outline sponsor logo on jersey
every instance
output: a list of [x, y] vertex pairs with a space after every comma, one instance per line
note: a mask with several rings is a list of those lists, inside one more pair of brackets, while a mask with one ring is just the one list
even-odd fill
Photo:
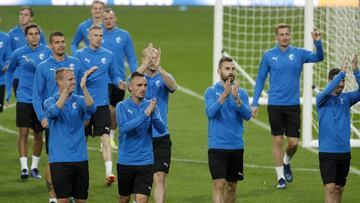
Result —
[[14, 37], [14, 40], [19, 41], [19, 37]]
[[132, 114], [133, 114], [133, 113], [129, 108], [127, 111]]
[[271, 60], [278, 61], [278, 57], [276, 56], [271, 58], [273, 59]]
[[88, 63], [90, 63], [90, 59], [87, 58], [83, 59]]
[[24, 55], [22, 55], [22, 57], [26, 62], [30, 62], [31, 60], [28, 56]]
[[2, 48], [4, 43], [2, 42], [4, 41], [0, 41], [0, 48]]

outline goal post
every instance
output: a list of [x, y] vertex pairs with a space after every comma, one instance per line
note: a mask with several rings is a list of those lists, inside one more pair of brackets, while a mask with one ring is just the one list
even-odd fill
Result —
[[[356, 46], [360, 43], [360, 17], [359, 0], [308, 0], [286, 1], [281, 0], [271, 1], [265, 1], [249, 0], [245, 1], [229, 0], [216, 0], [214, 8], [214, 36], [213, 59], [213, 84], [219, 80], [217, 72], [217, 64], [222, 55], [233, 57], [239, 74], [240, 85], [247, 90], [251, 101], [260, 61], [264, 52], [275, 45], [274, 28], [279, 23], [288, 23], [292, 28], [292, 45], [310, 50], [314, 49], [311, 33], [315, 26], [321, 31], [325, 57], [323, 62], [312, 64], [304, 64], [301, 82], [302, 128], [302, 147], [318, 147], [318, 130], [317, 113], [315, 107], [315, 99], [316, 93], [313, 88], [318, 91], [323, 89], [327, 83], [327, 74], [330, 69], [343, 65], [344, 57], [351, 57], [355, 54], [360, 55], [360, 46]], [[360, 102], [351, 108], [351, 147], [360, 147]], [[346, 80], [345, 91], [357, 89], [357, 84], [350, 71]], [[267, 106], [267, 92], [269, 85], [266, 81], [259, 103]]]

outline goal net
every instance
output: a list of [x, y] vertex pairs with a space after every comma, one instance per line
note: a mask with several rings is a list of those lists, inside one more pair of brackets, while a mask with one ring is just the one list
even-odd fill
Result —
[[[323, 89], [327, 83], [327, 74], [329, 69], [343, 65], [347, 62], [351, 70], [351, 60], [354, 54], [360, 54], [360, 47], [358, 44], [360, 41], [360, 19], [359, 0], [314, 0], [311, 10], [311, 15], [308, 14], [309, 10], [306, 11], [306, 0], [291, 1], [283, 0], [268, 1], [262, 0], [234, 1], [218, 0], [215, 7], [214, 44], [220, 39], [222, 45], [214, 46], [214, 69], [216, 69], [215, 61], [218, 61], [219, 52], [225, 55], [231, 56], [235, 59], [240, 76], [240, 83], [248, 92], [251, 98], [253, 95], [253, 91], [259, 65], [262, 56], [265, 50], [272, 48], [276, 45], [275, 36], [275, 26], [280, 23], [285, 23], [291, 26], [292, 36], [291, 45], [305, 48], [306, 41], [311, 44], [307, 49], [312, 49], [311, 29], [305, 30], [309, 20], [305, 21], [305, 16], [310, 17], [311, 27], [315, 26], [321, 31], [325, 57], [323, 62], [314, 64], [311, 69], [313, 73], [306, 77], [305, 73], [301, 83], [301, 95], [303, 92], [303, 83], [310, 83], [307, 87], [315, 86], [314, 91], [310, 90], [311, 103], [315, 104], [316, 92]], [[310, 108], [303, 108], [303, 121], [309, 119], [304, 110], [306, 110], [312, 122], [306, 127], [311, 129], [302, 129], [303, 135], [303, 145], [307, 146], [316, 147], [317, 143], [318, 126], [317, 117], [315, 106], [310, 104]], [[352, 146], [360, 146], [360, 102], [351, 109], [352, 128], [351, 142]], [[346, 86], [345, 90], [353, 90], [357, 88], [357, 84], [350, 70], [346, 80]], [[266, 105], [267, 101], [268, 79], [260, 100], [260, 104]], [[217, 29], [223, 30], [217, 33]], [[216, 74], [213, 79], [216, 80]], [[307, 41], [303, 39], [307, 37]]]

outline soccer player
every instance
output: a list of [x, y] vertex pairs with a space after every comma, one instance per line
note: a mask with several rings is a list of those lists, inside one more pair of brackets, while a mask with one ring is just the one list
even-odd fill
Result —
[[86, 135], [101, 136], [102, 152], [105, 163], [106, 173], [105, 171], [107, 185], [111, 185], [116, 179], [112, 172], [112, 155], [109, 135], [111, 122], [110, 116], [108, 86], [109, 79], [116, 87], [124, 90], [126, 87], [126, 83], [120, 79], [123, 78], [116, 67], [116, 63], [112, 52], [102, 47], [103, 31], [101, 27], [97, 25], [92, 25], [89, 29], [88, 37], [89, 41], [89, 46], [77, 51], [75, 55], [81, 62], [85, 70], [88, 70], [93, 67], [98, 67], [97, 71], [89, 77], [87, 83], [90, 94], [94, 100], [97, 110], [90, 120], [90, 124], [87, 126]]
[[354, 91], [342, 93], [345, 86], [346, 66], [341, 69], [335, 68], [330, 70], [328, 76], [329, 83], [322, 92], [319, 93], [316, 98], [316, 106], [318, 114], [319, 128], [319, 161], [320, 171], [324, 186], [325, 203], [340, 203], [346, 182], [346, 179], [349, 171], [351, 155], [350, 140], [350, 108], [360, 101], [360, 72], [358, 68], [358, 63], [357, 56], [354, 56], [352, 63], [352, 70], [358, 85], [358, 89]]
[[[48, 138], [49, 134], [48, 127], [48, 120], [45, 115], [45, 110], [43, 107], [43, 102], [48, 98], [58, 92], [58, 89], [55, 78], [55, 71], [60, 68], [64, 67], [68, 67], [72, 69], [74, 73], [77, 84], [75, 93], [82, 94], [80, 90], [80, 81], [83, 74], [83, 70], [82, 65], [79, 60], [73, 57], [67, 55], [65, 52], [66, 45], [64, 35], [63, 33], [58, 31], [50, 34], [49, 44], [52, 51], [52, 55], [38, 66], [36, 70], [34, 82], [33, 93], [33, 98], [32, 98], [34, 109], [36, 113], [38, 119], [41, 123], [42, 127], [45, 129], [46, 152], [48, 155]], [[49, 168], [49, 164], [47, 164], [45, 169], [46, 179], [50, 200], [51, 201], [55, 202], [56, 198], [51, 179], [51, 176]]]
[[59, 91], [44, 102], [44, 106], [49, 125], [49, 160], [51, 172], [51, 176], [56, 194], [58, 203], [67, 203], [70, 196], [74, 197], [77, 202], [85, 202], [88, 197], [89, 181], [88, 160], [88, 156], [83, 124], [85, 120], [85, 114], [90, 115], [96, 112], [96, 106], [86, 87], [86, 81], [89, 75], [97, 69], [93, 68], [86, 72], [81, 80], [81, 86], [84, 96], [81, 96], [74, 93], [76, 84], [75, 77], [73, 69], [67, 67], [56, 69], [56, 80]]
[[251, 117], [251, 109], [249, 105], [247, 92], [243, 89], [239, 87], [239, 81], [234, 82], [236, 77], [236, 69], [232, 58], [228, 57], [224, 57], [220, 59], [217, 71], [220, 76], [221, 80], [217, 83], [207, 89], [205, 93], [205, 100], [206, 114], [208, 118], [208, 157], [209, 167], [213, 182], [212, 198], [214, 203], [232, 202], [235, 203], [236, 199], [236, 193], [237, 181], [244, 179], [243, 170], [243, 156], [244, 150], [243, 135], [244, 129], [243, 124], [243, 120], [249, 120]]
[[117, 104], [116, 109], [116, 118], [119, 125], [120, 134], [119, 138], [118, 161], [117, 168], [119, 180], [118, 183], [118, 191], [120, 196], [119, 203], [128, 203], [132, 194], [135, 194], [134, 200], [138, 203], [147, 203], [151, 192], [151, 188], [153, 181], [153, 166], [154, 160], [152, 142], [152, 128], [156, 128], [160, 132], [165, 132], [165, 126], [162, 120], [156, 105], [157, 101], [155, 97], [150, 100], [146, 100], [145, 97], [147, 86], [147, 82], [145, 76], [139, 72], [135, 72], [131, 75], [130, 80], [129, 90], [131, 93], [131, 97]]
[[[300, 135], [300, 95], [299, 91], [300, 79], [303, 64], [306, 63], [322, 61], [324, 58], [320, 32], [315, 29], [312, 33], [312, 37], [316, 48], [316, 53], [301, 48], [290, 46], [291, 36], [291, 30], [289, 25], [285, 24], [278, 24], [275, 30], [275, 37], [277, 41], [277, 45], [265, 52], [262, 58], [254, 90], [254, 98], [252, 104], [253, 117], [256, 117], [258, 110], [258, 101], [266, 79], [269, 73], [269, 88], [268, 111], [272, 137], [274, 162], [277, 176], [277, 189], [285, 189], [286, 181], [293, 182], [293, 175], [290, 166], [290, 161], [297, 149]], [[285, 153], [283, 152], [284, 134], [287, 138], [287, 145]]]
[[[110, 9], [106, 9], [102, 16], [104, 29], [103, 36], [103, 47], [113, 52], [117, 67], [121, 73], [125, 76], [125, 56], [128, 62], [131, 73], [136, 71], [137, 65], [137, 60], [131, 37], [129, 33], [126, 30], [118, 28], [116, 25], [116, 21], [117, 19], [114, 11]], [[110, 83], [109, 84], [110, 107], [111, 117], [110, 142], [113, 149], [118, 149], [114, 141], [114, 136], [116, 127], [115, 108], [116, 104], [124, 99], [125, 91], [118, 88]], [[124, 81], [125, 81], [125, 78], [120, 78]]]
[[154, 166], [154, 181], [155, 185], [154, 196], [155, 203], [161, 203], [165, 202], [166, 184], [166, 177], [169, 171], [171, 158], [171, 147], [172, 143], [167, 125], [168, 101], [170, 93], [174, 93], [177, 88], [176, 82], [173, 77], [160, 66], [160, 59], [161, 57], [160, 48], [156, 50], [150, 42], [148, 47], [143, 50], [143, 64], [139, 68], [137, 72], [144, 73], [147, 81], [146, 99], [157, 98], [157, 103], [161, 117], [166, 127], [164, 132], [159, 132], [154, 127], [152, 132], [153, 138]]
[[[10, 39], [10, 45], [12, 52], [21, 47], [26, 46], [27, 42], [26, 36], [24, 31], [25, 27], [31, 23], [33, 23], [32, 22], [34, 18], [34, 12], [32, 8], [30, 7], [21, 7], [19, 13], [19, 24], [8, 32]], [[15, 72], [13, 82], [13, 88], [15, 97], [17, 96], [16, 93], [17, 88], [19, 83], [19, 77], [18, 68]], [[47, 45], [45, 37], [43, 32], [40, 29], [40, 44]]]
[[38, 64], [47, 59], [51, 54], [51, 50], [47, 47], [40, 44], [40, 30], [37, 24], [30, 24], [24, 29], [28, 44], [18, 49], [10, 56], [8, 69], [7, 72], [6, 84], [7, 96], [6, 101], [9, 101], [11, 94], [11, 87], [14, 71], [19, 68], [19, 74], [21, 78], [21, 81], [17, 90], [16, 119], [17, 127], [20, 127], [19, 131], [18, 150], [20, 155], [21, 173], [21, 178], [26, 180], [29, 176], [27, 161], [27, 153], [28, 149], [27, 140], [30, 128], [32, 128], [34, 132], [34, 138], [32, 162], [30, 175], [35, 178], [41, 178], [41, 175], [39, 174], [38, 165], [42, 148], [42, 131], [43, 129], [41, 124], [37, 118], [34, 109], [32, 99], [34, 77]]
[[[10, 41], [9, 36], [5, 33], [0, 31], [0, 113], [3, 112], [3, 108], [5, 95], [5, 74], [7, 67], [6, 69], [5, 64], [11, 53], [10, 48]], [[1, 23], [1, 19], [0, 17], [0, 21]]]
[[91, 9], [90, 10], [91, 14], [91, 18], [88, 19], [84, 21], [78, 26], [71, 44], [71, 48], [72, 54], [75, 54], [81, 41], [84, 41], [86, 47], [87, 46], [89, 45], [89, 40], [87, 37], [90, 26], [95, 25], [101, 25], [102, 21], [102, 15], [106, 6], [104, 2], [99, 0], [94, 0], [91, 5]]

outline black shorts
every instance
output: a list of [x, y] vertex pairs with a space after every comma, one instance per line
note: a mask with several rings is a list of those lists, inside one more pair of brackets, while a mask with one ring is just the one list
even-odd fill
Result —
[[118, 192], [120, 196], [128, 196], [132, 194], [142, 194], [148, 196], [150, 196], [151, 192], [151, 188], [153, 183], [153, 165], [147, 165], [137, 166], [125, 165], [117, 164], [118, 182]]
[[0, 112], [3, 112], [4, 101], [5, 95], [5, 85], [0, 85]]
[[58, 198], [67, 198], [71, 196], [77, 199], [88, 199], [89, 180], [88, 161], [83, 161], [81, 162], [68, 162], [50, 163], [50, 167], [52, 182], [53, 183], [57, 199]]
[[117, 103], [123, 100], [125, 95], [125, 91], [118, 88], [113, 85], [114, 84], [109, 84], [108, 87], [109, 92], [110, 104], [111, 106], [116, 107]]
[[158, 172], [160, 171], [164, 172], [168, 174], [170, 166], [171, 158], [171, 151], [172, 141], [171, 143], [170, 135], [169, 134], [161, 137], [157, 137], [153, 138], [153, 143], [154, 163], [154, 172]]
[[40, 132], [44, 129], [43, 128], [38, 120], [32, 104], [31, 103], [27, 103], [17, 102], [16, 105], [16, 123], [17, 127], [21, 127], [30, 128], [34, 130], [36, 132]]
[[284, 135], [288, 137], [294, 137], [299, 138], [300, 136], [300, 122], [301, 112], [300, 105], [286, 106], [276, 106], [268, 105], [268, 114], [269, 122], [271, 127], [271, 131], [272, 135]]
[[98, 106], [96, 112], [91, 117], [89, 125], [85, 128], [85, 131], [87, 137], [89, 135], [94, 136], [101, 136], [104, 134], [109, 134], [110, 132], [111, 120], [109, 106]]
[[329, 153], [319, 152], [319, 164], [321, 175], [323, 182], [324, 185], [330, 183], [335, 183], [336, 185], [345, 186], [350, 166], [351, 155], [349, 151], [349, 153]]
[[16, 78], [14, 79], [13, 80], [13, 88], [15, 99], [17, 96], [17, 90], [19, 82], [19, 80], [20, 79]]
[[213, 180], [218, 179], [224, 179], [229, 182], [236, 182], [244, 179], [243, 168], [243, 156], [244, 150], [242, 149], [236, 150], [214, 149], [209, 149], [208, 152], [208, 162], [211, 175]]
[[46, 154], [48, 154], [49, 148], [49, 142], [48, 144], [49, 138], [49, 129], [47, 128], [45, 128], [45, 144]]

